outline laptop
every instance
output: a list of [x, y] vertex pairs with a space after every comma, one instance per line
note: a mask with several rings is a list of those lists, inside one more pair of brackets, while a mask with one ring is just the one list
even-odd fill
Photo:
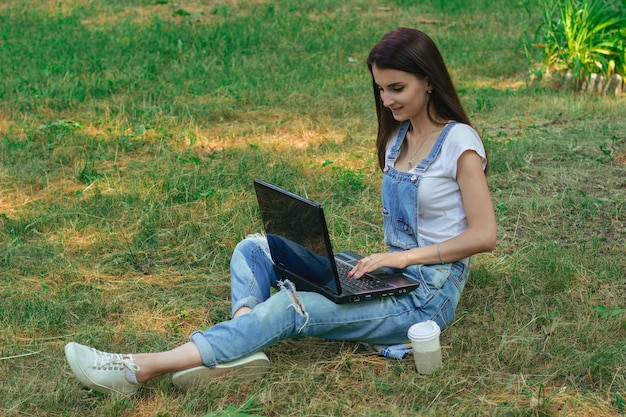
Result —
[[334, 253], [332, 247], [323, 208], [320, 204], [259, 179], [254, 179], [254, 186], [274, 267], [279, 277], [290, 280], [295, 286], [297, 290], [317, 292], [337, 303], [347, 303], [364, 301], [407, 293], [418, 287], [419, 282], [391, 269], [382, 269], [371, 272], [358, 279], [348, 277], [347, 274], [362, 256], [350, 251]]

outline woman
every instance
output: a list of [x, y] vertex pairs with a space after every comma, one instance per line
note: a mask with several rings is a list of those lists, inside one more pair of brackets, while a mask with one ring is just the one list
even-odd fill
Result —
[[[144, 381], [171, 372], [174, 385], [184, 387], [198, 385], [225, 375], [233, 379], [250, 380], [260, 377], [269, 369], [269, 361], [262, 351], [284, 339], [310, 337], [393, 345], [407, 342], [407, 330], [414, 323], [434, 319], [442, 329], [454, 321], [454, 312], [467, 279], [471, 255], [494, 249], [496, 241], [496, 222], [485, 176], [487, 164], [485, 149], [479, 136], [474, 130], [460, 102], [441, 55], [431, 39], [419, 30], [400, 28], [385, 35], [370, 53], [367, 62], [372, 77], [378, 122], [377, 148], [379, 165], [383, 173], [382, 195], [385, 240], [390, 252], [373, 254], [361, 260], [349, 275], [358, 280], [367, 271], [385, 267], [401, 269], [421, 284], [410, 294], [368, 302], [339, 305], [316, 293], [294, 291], [292, 283], [279, 281], [272, 267], [266, 238], [259, 235], [248, 237], [236, 246], [231, 262], [232, 302], [233, 318], [204, 331], [192, 333], [189, 342], [171, 351], [133, 355], [106, 353], [72, 342], [65, 347], [67, 360], [79, 380], [96, 391], [129, 394], [135, 393]], [[282, 289], [270, 297], [270, 286], [277, 286]]]

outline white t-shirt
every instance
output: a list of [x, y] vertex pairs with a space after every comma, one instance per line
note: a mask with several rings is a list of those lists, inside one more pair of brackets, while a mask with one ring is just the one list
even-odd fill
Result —
[[[420, 237], [430, 243], [437, 243], [455, 237], [467, 229], [467, 221], [459, 186], [456, 180], [458, 159], [465, 151], [474, 151], [481, 157], [484, 170], [487, 160], [484, 146], [477, 132], [471, 127], [465, 124], [457, 123], [449, 131], [438, 156], [423, 174], [418, 188], [419, 210], [419, 217], [418, 221]], [[386, 151], [388, 155], [395, 142], [395, 138], [389, 141]]]

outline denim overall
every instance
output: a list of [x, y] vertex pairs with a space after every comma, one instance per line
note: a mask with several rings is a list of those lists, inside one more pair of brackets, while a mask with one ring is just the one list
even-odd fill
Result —
[[[391, 252], [406, 250], [430, 245], [434, 242], [427, 242], [419, 236], [419, 201], [418, 194], [419, 186], [424, 174], [440, 154], [444, 141], [456, 122], [450, 122], [443, 129], [428, 156], [419, 163], [412, 172], [405, 172], [394, 169], [395, 162], [398, 157], [410, 123], [407, 121], [402, 124], [393, 146], [386, 159], [382, 185], [383, 215], [385, 244], [389, 246]], [[433, 297], [449, 297], [448, 301], [442, 300], [441, 311], [437, 313], [440, 317], [435, 319], [442, 328], [451, 323], [458, 302], [469, 272], [469, 258], [452, 263], [433, 265], [412, 265], [406, 268], [405, 272], [419, 280], [422, 285], [415, 291], [423, 306], [432, 302]]]
[[[469, 260], [440, 265], [411, 265], [403, 271], [420, 282], [420, 286], [411, 293], [369, 301], [350, 304], [336, 304], [318, 293], [296, 291], [291, 282], [279, 280], [274, 270], [266, 237], [257, 234], [249, 236], [236, 246], [231, 261], [232, 313], [245, 306], [254, 309], [250, 313], [216, 325], [203, 332], [194, 332], [189, 339], [198, 347], [205, 367], [231, 361], [269, 347], [284, 339], [314, 337], [335, 340], [355, 341], [375, 345], [394, 345], [408, 342], [407, 331], [413, 323], [434, 319], [442, 329], [454, 321], [454, 313], [469, 272]], [[405, 123], [398, 134], [383, 175], [383, 209], [385, 241], [393, 252], [430, 244], [418, 238], [418, 188], [421, 176], [437, 156], [452, 124], [445, 127], [428, 157], [420, 163], [417, 174], [400, 172], [392, 167], [409, 126]], [[281, 290], [270, 296], [271, 287], [277, 287]]]

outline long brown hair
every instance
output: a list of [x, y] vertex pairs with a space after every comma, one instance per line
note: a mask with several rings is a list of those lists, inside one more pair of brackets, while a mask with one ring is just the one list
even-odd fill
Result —
[[451, 120], [471, 125], [470, 121], [461, 103], [442, 56], [436, 45], [430, 37], [419, 30], [408, 28], [398, 28], [384, 35], [371, 51], [366, 61], [371, 74], [378, 122], [378, 131], [376, 143], [379, 167], [384, 170], [385, 162], [385, 153], [387, 142], [391, 136], [399, 127], [400, 123], [394, 119], [391, 110], [383, 106], [378, 87], [372, 73], [372, 66], [382, 69], [393, 69], [413, 74], [421, 79], [427, 78], [432, 88], [427, 109], [428, 115], [431, 120], [438, 124], [438, 119]]

